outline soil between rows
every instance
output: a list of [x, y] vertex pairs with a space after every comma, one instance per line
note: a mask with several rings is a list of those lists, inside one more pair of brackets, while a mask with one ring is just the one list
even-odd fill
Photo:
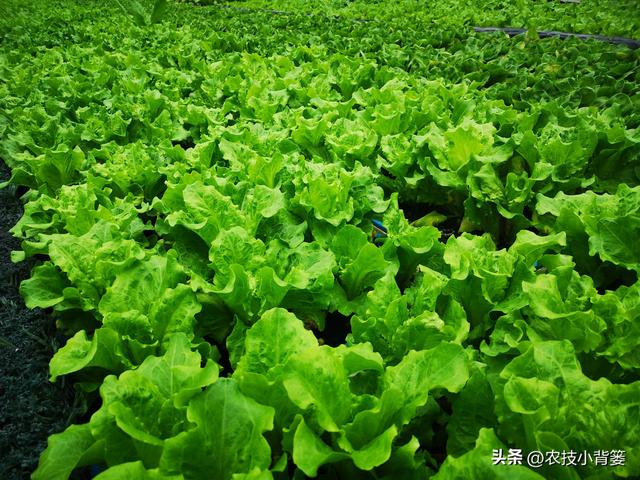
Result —
[[[38, 458], [46, 446], [48, 436], [63, 431], [69, 424], [78, 422], [85, 410], [81, 399], [70, 385], [61, 380], [53, 384], [48, 380], [48, 363], [55, 350], [61, 346], [62, 340], [56, 337], [54, 319], [41, 309], [28, 310], [19, 292], [19, 282], [29, 277], [31, 265], [26, 262], [15, 264], [10, 261], [10, 251], [20, 249], [19, 243], [9, 232], [22, 215], [23, 207], [13, 187], [0, 189], [0, 480], [17, 480], [28, 479], [37, 466]], [[10, 174], [9, 168], [0, 160], [0, 183], [6, 181]]]

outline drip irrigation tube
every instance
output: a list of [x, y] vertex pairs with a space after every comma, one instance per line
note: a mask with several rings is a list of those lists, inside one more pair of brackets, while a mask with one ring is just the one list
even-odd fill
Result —
[[[557, 37], [563, 39], [565, 39], [573, 37], [581, 39], [592, 39], [604, 42], [626, 45], [630, 48], [635, 49], [640, 48], [640, 40], [636, 40], [622, 37], [612, 37], [600, 35], [584, 34], [579, 34], [554, 31], [538, 31], [537, 34], [540, 37]], [[506, 27], [474, 27], [474, 31], [479, 33], [502, 32], [510, 36], [514, 36], [527, 33], [526, 29]]]

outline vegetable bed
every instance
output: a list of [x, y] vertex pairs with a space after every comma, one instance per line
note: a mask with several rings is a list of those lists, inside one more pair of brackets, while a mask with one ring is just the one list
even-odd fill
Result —
[[[280, 2], [242, 2], [242, 9], [158, 1], [108, 5], [93, 1], [56, 0], [46, 11], [36, 2], [6, 1], [15, 21], [2, 24], [0, 63], [0, 156], [12, 171], [8, 185], [20, 192], [25, 212], [10, 231], [20, 244], [10, 255], [13, 262], [34, 267], [19, 288], [28, 309], [43, 309], [57, 327], [45, 331], [55, 351], [49, 364], [50, 381], [72, 383], [78, 395], [66, 394], [67, 428], [50, 436], [32, 479], [55, 480], [91, 475], [98, 479], [265, 479], [631, 478], [640, 476], [640, 107], [640, 51], [591, 40], [538, 38], [529, 20], [527, 36], [473, 33], [479, 12], [463, 9], [451, 22], [435, 23], [458, 4], [444, 1], [418, 15], [418, 26], [402, 18], [388, 19], [384, 1], [370, 7], [369, 22], [360, 22], [362, 2], [308, 9], [292, 2], [289, 16], [250, 9], [282, 6]], [[520, 1], [542, 28], [579, 27], [568, 15], [575, 6]], [[632, 13], [619, 23], [609, 22], [601, 34], [634, 36], [640, 22]], [[599, 13], [615, 17], [616, 6]]]

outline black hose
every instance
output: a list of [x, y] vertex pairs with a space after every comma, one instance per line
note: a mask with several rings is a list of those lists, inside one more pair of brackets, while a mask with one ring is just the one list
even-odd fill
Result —
[[[630, 48], [635, 49], [640, 48], [640, 41], [621, 37], [612, 37], [599, 35], [570, 33], [553, 31], [537, 31], [537, 35], [542, 38], [549, 37], [555, 37], [565, 39], [573, 37], [581, 39], [592, 39], [604, 42], [626, 45]], [[510, 36], [514, 36], [527, 33], [526, 29], [506, 27], [505, 28], [497, 27], [474, 27], [474, 31], [481, 33], [496, 32], [500, 31]]]

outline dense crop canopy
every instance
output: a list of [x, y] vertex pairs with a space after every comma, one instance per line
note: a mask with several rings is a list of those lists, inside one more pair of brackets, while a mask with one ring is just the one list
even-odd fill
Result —
[[[50, 36], [45, 47], [34, 47], [17, 26], [8, 30], [0, 60], [0, 154], [12, 170], [11, 183], [24, 189], [25, 213], [12, 230], [23, 246], [13, 260], [37, 262], [31, 277], [20, 285], [27, 307], [50, 309], [68, 340], [50, 361], [51, 381], [70, 375], [87, 394], [102, 398], [88, 422], [52, 436], [33, 479], [65, 480], [79, 467], [98, 464], [105, 470], [95, 478], [263, 480], [313, 477], [378, 479], [469, 478], [610, 478], [640, 476], [640, 249], [640, 154], [638, 53], [618, 46], [529, 38], [482, 38], [444, 28], [421, 42], [408, 23], [395, 34], [375, 21], [345, 25], [339, 20], [292, 14], [287, 42], [276, 29], [283, 16], [202, 8], [214, 18], [197, 17], [197, 7], [171, 4], [164, 22], [137, 22], [103, 6], [104, 18], [95, 20], [86, 6], [69, 6], [59, 15], [81, 19], [66, 31], [78, 41]], [[491, 465], [493, 451], [624, 450], [627, 461], [615, 467], [545, 465], [537, 472], [522, 465]], [[416, 44], [377, 43], [381, 33], [413, 39]]]

